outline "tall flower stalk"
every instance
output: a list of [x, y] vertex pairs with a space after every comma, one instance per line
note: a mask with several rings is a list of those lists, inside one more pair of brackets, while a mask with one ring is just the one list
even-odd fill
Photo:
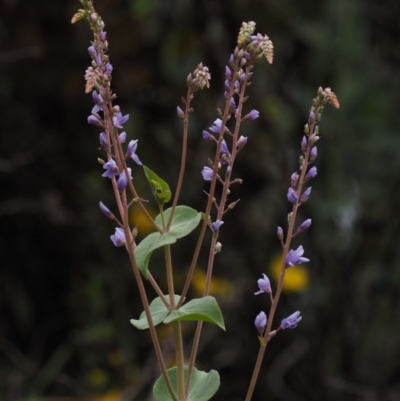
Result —
[[[182, 189], [187, 157], [187, 142], [190, 114], [193, 110], [191, 106], [196, 92], [210, 86], [211, 75], [207, 67], [201, 63], [187, 78], [188, 91], [181, 107], [177, 107], [177, 115], [183, 122], [181, 162], [174, 195], [165, 181], [143, 163], [138, 154], [138, 140], [128, 140], [128, 134], [123, 129], [130, 116], [122, 113], [120, 106], [114, 103], [116, 96], [111, 90], [112, 66], [107, 53], [108, 43], [104, 22], [96, 12], [91, 0], [79, 0], [84, 7], [76, 13], [72, 22], [84, 19], [88, 20], [94, 38], [88, 51], [92, 61], [86, 72], [86, 93], [91, 93], [94, 105], [87, 122], [100, 128], [99, 141], [106, 159], [98, 159], [102, 167], [102, 177], [110, 181], [115, 198], [117, 213], [113, 213], [108, 206], [100, 202], [99, 206], [102, 213], [118, 225], [110, 238], [115, 247], [124, 247], [128, 254], [144, 310], [139, 319], [130, 321], [138, 329], [149, 329], [161, 373], [152, 390], [157, 401], [184, 401], [192, 399], [194, 393], [196, 401], [208, 401], [219, 387], [219, 376], [216, 371], [200, 372], [195, 366], [199, 343], [204, 322], [213, 323], [225, 330], [222, 314], [215, 298], [209, 296], [215, 257], [222, 249], [222, 244], [218, 242], [219, 231], [224, 228], [224, 215], [233, 209], [239, 200], [228, 203], [231, 187], [242, 182], [241, 178], [234, 178], [234, 167], [237, 156], [246, 146], [248, 138], [240, 135], [241, 123], [254, 120], [260, 116], [257, 110], [245, 110], [246, 90], [251, 83], [252, 71], [257, 61], [264, 56], [271, 65], [273, 61], [273, 45], [267, 35], [255, 34], [255, 22], [243, 23], [238, 36], [237, 45], [230, 57], [225, 70], [224, 107], [208, 130], [202, 132], [203, 139], [215, 144], [214, 158], [201, 171], [204, 180], [210, 183], [207, 204], [203, 214], [187, 206], [179, 205], [179, 199]], [[337, 97], [328, 89], [320, 89], [312, 107], [302, 143], [302, 154], [298, 172], [292, 174], [287, 198], [293, 205], [289, 214], [286, 238], [283, 229], [279, 227], [277, 232], [283, 248], [283, 259], [279, 281], [274, 295], [268, 278], [265, 274], [258, 282], [259, 290], [256, 294], [268, 293], [271, 304], [269, 315], [262, 311], [256, 317], [255, 324], [260, 336], [260, 348], [246, 399], [251, 400], [268, 341], [279, 331], [294, 328], [301, 321], [299, 310], [285, 319], [275, 331], [271, 330], [282, 287], [286, 269], [294, 265], [308, 261], [301, 245], [295, 250], [291, 248], [291, 241], [298, 234], [310, 227], [311, 219], [306, 220], [295, 230], [296, 215], [299, 207], [310, 197], [311, 187], [303, 191], [304, 184], [317, 175], [317, 168], [310, 166], [317, 156], [317, 146], [320, 117], [326, 102], [338, 107]], [[201, 222], [201, 227], [182, 290], [175, 294], [176, 274], [173, 268], [171, 246], [179, 239], [191, 233]], [[212, 236], [209, 250], [206, 277], [202, 298], [187, 300], [187, 295], [198, 261], [204, 239], [207, 232]], [[155, 327], [160, 323], [172, 325], [176, 367], [167, 368]], [[142, 168], [159, 210], [159, 214], [154, 220], [148, 212], [134, 185], [137, 168]], [[136, 202], [155, 230], [140, 242], [136, 243], [137, 228], [129, 224], [129, 209]], [[152, 275], [149, 268], [152, 253], [163, 248], [165, 264], [166, 296]], [[186, 366], [182, 331], [183, 321], [196, 321], [197, 325], [191, 346], [189, 361]], [[148, 280], [157, 296], [149, 303], [143, 279]], [[216, 187], [221, 186], [220, 196], [216, 197]], [[172, 200], [172, 205], [168, 210], [163, 207]], [[204, 389], [199, 396], [198, 388]]]

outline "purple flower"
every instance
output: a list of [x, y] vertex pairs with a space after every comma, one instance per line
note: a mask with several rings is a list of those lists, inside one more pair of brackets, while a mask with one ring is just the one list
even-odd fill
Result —
[[264, 293], [264, 292], [270, 294], [272, 293], [271, 284], [270, 286], [270, 281], [266, 275], [264, 274], [262, 274], [263, 278], [262, 278], [257, 281], [259, 289], [259, 291], [254, 293], [256, 295], [258, 295]]
[[262, 332], [266, 326], [267, 322], [267, 318], [266, 314], [262, 311], [256, 316], [255, 322], [254, 322], [257, 329], [261, 334]]
[[102, 174], [102, 177], [111, 178], [116, 176], [119, 174], [118, 167], [115, 161], [111, 158], [108, 162], [103, 165], [103, 169], [107, 170]]
[[107, 138], [104, 132], [100, 133], [99, 137], [100, 145], [104, 148], [108, 148], [109, 144], [107, 140]]
[[231, 97], [229, 111], [230, 114], [235, 113], [236, 115], [236, 106], [235, 101], [233, 97]]
[[131, 157], [137, 165], [143, 165], [136, 154], [138, 140], [131, 140], [128, 145], [127, 148], [126, 156]]
[[283, 330], [288, 329], [294, 329], [297, 325], [302, 319], [302, 318], [300, 315], [300, 311], [297, 311], [288, 317], [282, 320], [281, 325], [281, 327]]
[[282, 241], [284, 237], [284, 233], [282, 228], [279, 225], [277, 228], [277, 235], [279, 240]]
[[300, 202], [304, 202], [307, 201], [311, 193], [312, 187], [310, 187], [306, 189], [302, 195], [300, 199], [302, 201]]
[[113, 123], [115, 127], [121, 129], [124, 127], [121, 125], [128, 121], [129, 117], [129, 114], [124, 116], [122, 116], [122, 114], [119, 110], [113, 118]]
[[293, 188], [291, 187], [288, 189], [287, 198], [289, 201], [289, 202], [294, 203], [298, 200], [297, 195]]
[[224, 222], [219, 220], [214, 221], [216, 222], [211, 223], [211, 229], [214, 233], [219, 232], [219, 229], [222, 224], [224, 224]]
[[240, 84], [238, 80], [237, 79], [234, 83], [234, 87], [235, 91], [239, 92], [240, 90]]
[[105, 69], [105, 74], [110, 75], [111, 75], [113, 68], [111, 64], [109, 63], [107, 63]]
[[315, 146], [311, 148], [310, 157], [310, 161], [314, 161], [317, 156], [317, 147]]
[[179, 118], [184, 119], [184, 113], [182, 109], [178, 106], [177, 107], [177, 114]]
[[97, 51], [93, 45], [89, 47], [88, 50], [90, 56], [94, 59], [97, 57]]
[[245, 119], [254, 120], [258, 118], [259, 116], [259, 112], [256, 110], [254, 109], [250, 111], [244, 118]]
[[309, 121], [311, 124], [314, 123], [315, 119], [315, 113], [312, 111], [310, 111], [309, 117]]
[[209, 167], [205, 166], [202, 171], [201, 173], [205, 181], [211, 181], [213, 176], [213, 169], [212, 169]]
[[119, 139], [120, 143], [125, 143], [127, 134], [126, 133], [125, 131], [120, 134], [119, 135]]
[[108, 217], [111, 218], [114, 216], [112, 212], [100, 201], [99, 204], [100, 209], [103, 214]]
[[208, 140], [215, 140], [214, 136], [207, 132], [208, 131], [203, 130], [202, 135], [203, 139]]
[[241, 149], [246, 145], [248, 138], [249, 137], [240, 136], [237, 142], [237, 149]]
[[286, 257], [285, 266], [288, 267], [298, 264], [303, 264], [301, 263], [309, 262], [309, 259], [303, 257], [302, 255], [304, 254], [304, 250], [302, 246], [299, 246], [297, 250], [295, 250], [291, 249], [288, 253]]
[[98, 111], [103, 110], [103, 100], [100, 94], [95, 90], [93, 90], [92, 95], [93, 103], [94, 101], [95, 105], [92, 110], [92, 113], [97, 113]]
[[229, 67], [227, 65], [225, 68], [225, 76], [228, 81], [231, 77], [231, 71]]
[[[124, 171], [121, 172], [117, 181], [117, 186], [119, 191], [122, 191], [127, 187], [128, 183], [128, 179], [124, 169]], [[130, 180], [131, 179], [132, 179], [131, 173], [131, 169], [129, 168], [127, 168]]]
[[303, 151], [304, 152], [305, 152], [307, 148], [307, 144], [308, 142], [306, 136], [303, 136], [301, 143], [301, 147]]
[[307, 180], [313, 178], [317, 175], [317, 169], [315, 166], [311, 168], [310, 169], [306, 175], [305, 178]]
[[213, 125], [209, 128], [210, 130], [211, 131], [218, 134], [220, 133], [222, 124], [222, 120], [220, 119], [216, 119], [213, 123]]
[[221, 145], [221, 150], [220, 148], [221, 154], [226, 154], [226, 155], [230, 156], [230, 152], [229, 152], [227, 144], [225, 140], [222, 140]]
[[298, 180], [299, 176], [297, 172], [296, 172], [291, 175], [291, 185], [294, 189], [296, 187]]
[[124, 229], [120, 228], [116, 228], [115, 230], [115, 234], [110, 236], [110, 237], [112, 241], [116, 247], [120, 247], [126, 244], [126, 239]]
[[101, 121], [95, 116], [94, 115], [90, 115], [87, 120], [89, 124], [96, 125], [96, 126], [103, 127], [103, 125]]
[[305, 230], [309, 228], [311, 225], [312, 220], [310, 219], [308, 219], [304, 221], [299, 227], [297, 231], [300, 232]]

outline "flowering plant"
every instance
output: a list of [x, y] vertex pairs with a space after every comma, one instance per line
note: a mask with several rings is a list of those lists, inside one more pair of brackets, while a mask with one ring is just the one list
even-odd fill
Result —
[[[259, 113], [256, 109], [245, 112], [246, 90], [250, 84], [254, 66], [263, 55], [271, 65], [273, 61], [273, 44], [267, 35], [255, 34], [255, 22], [243, 23], [238, 36], [237, 45], [232, 54], [225, 69], [225, 106], [208, 130], [204, 130], [202, 135], [205, 140], [215, 142], [215, 152], [213, 158], [201, 172], [204, 180], [209, 182], [208, 199], [204, 212], [198, 212], [190, 207], [178, 204], [185, 171], [189, 117], [193, 110], [191, 104], [197, 91], [209, 87], [211, 76], [208, 68], [201, 63], [187, 78], [188, 91], [181, 107], [177, 106], [177, 115], [183, 122], [183, 141], [180, 170], [174, 195], [170, 189], [169, 184], [147, 166], [143, 165], [138, 155], [138, 141], [132, 139], [125, 145], [128, 136], [123, 127], [130, 115], [123, 115], [119, 105], [114, 104], [115, 96], [111, 89], [112, 67], [107, 54], [108, 44], [104, 23], [95, 10], [91, 0], [80, 0], [84, 7], [73, 16], [72, 23], [84, 18], [88, 21], [95, 38], [87, 51], [93, 60], [85, 75], [87, 93], [91, 92], [94, 106], [87, 122], [100, 128], [99, 141], [107, 160], [98, 159], [104, 171], [102, 176], [110, 181], [114, 193], [117, 213], [113, 213], [104, 203], [98, 203], [102, 213], [116, 223], [115, 233], [109, 237], [116, 247], [124, 247], [128, 254], [144, 310], [138, 319], [131, 319], [132, 325], [141, 330], [149, 329], [161, 373], [152, 390], [157, 401], [206, 401], [215, 394], [219, 386], [219, 375], [214, 369], [207, 373], [196, 369], [195, 364], [203, 322], [213, 323], [225, 331], [223, 316], [215, 298], [209, 295], [215, 255], [223, 250], [218, 238], [225, 214], [234, 208], [238, 200], [227, 204], [232, 185], [243, 182], [240, 178], [232, 178], [236, 156], [245, 148], [248, 138], [240, 135], [242, 122], [258, 119]], [[320, 88], [313, 102], [302, 140], [299, 170], [292, 174], [286, 199], [293, 205], [288, 217], [288, 227], [285, 234], [283, 228], [278, 227], [277, 234], [283, 248], [282, 265], [277, 289], [273, 291], [268, 277], [264, 274], [258, 281], [259, 290], [255, 295], [269, 294], [270, 306], [268, 316], [263, 310], [256, 316], [255, 325], [259, 334], [260, 348], [246, 398], [251, 400], [268, 341], [281, 330], [295, 328], [302, 318], [298, 310], [284, 319], [276, 329], [272, 329], [276, 309], [279, 301], [286, 269], [310, 260], [303, 256], [304, 250], [301, 245], [295, 250], [290, 248], [292, 239], [311, 226], [311, 219], [306, 220], [295, 229], [297, 210], [311, 195], [311, 186], [303, 191], [304, 184], [317, 175], [317, 167], [309, 167], [317, 157], [316, 143], [319, 139], [319, 124], [324, 106], [328, 103], [340, 107], [335, 94], [328, 88]], [[200, 224], [200, 230], [197, 242], [183, 287], [177, 295], [175, 289], [176, 284], [170, 246], [191, 233]], [[188, 300], [187, 295], [207, 230], [211, 235], [205, 286], [202, 298]], [[145, 205], [145, 200], [138, 194], [133, 177], [135, 165], [142, 167], [160, 214], [153, 220]], [[172, 325], [176, 366], [167, 369], [155, 327], [162, 323]], [[129, 208], [136, 202], [155, 230], [137, 245], [136, 238], [139, 229], [130, 225]], [[164, 250], [167, 295], [160, 287], [150, 271], [151, 255], [159, 249]], [[197, 325], [188, 364], [186, 366], [182, 336], [182, 326], [185, 321], [196, 321]], [[143, 280], [148, 280], [157, 296], [150, 303]], [[221, 187], [220, 196], [215, 195], [217, 186]], [[172, 207], [165, 209], [165, 205], [172, 201]], [[131, 158], [134, 164], [128, 167]]]

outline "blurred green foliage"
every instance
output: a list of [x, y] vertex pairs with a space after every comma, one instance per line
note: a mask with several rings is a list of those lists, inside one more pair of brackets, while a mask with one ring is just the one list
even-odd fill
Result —
[[[275, 61], [271, 67], [264, 60], [256, 67], [247, 107], [259, 109], [261, 118], [245, 125], [243, 134], [250, 137], [244, 152], [240, 152], [235, 176], [245, 179], [243, 185], [232, 190], [231, 200], [242, 199], [227, 216], [220, 237], [224, 247], [216, 262], [217, 285], [227, 289], [227, 295], [219, 294], [227, 328], [226, 335], [210, 325], [205, 330], [198, 362], [201, 370], [219, 369], [223, 383], [215, 399], [243, 400], [258, 347], [253, 321], [266, 299], [255, 298], [256, 281], [263, 272], [268, 274], [279, 249], [275, 226], [284, 224], [288, 207], [285, 196], [291, 172], [296, 168], [302, 129], [318, 86], [330, 86], [342, 102], [340, 111], [327, 107], [323, 115], [317, 163], [319, 174], [313, 182], [313, 192], [300, 217], [313, 219], [313, 227], [299, 239], [306, 249], [310, 281], [306, 290], [285, 293], [278, 314], [278, 320], [300, 308], [304, 318], [296, 330], [275, 337], [268, 351], [254, 400], [344, 400], [400, 400], [399, 374], [400, 284], [400, 221], [398, 209], [400, 202], [400, 24], [400, 3], [395, 1], [352, 0], [293, 1], [285, 0], [98, 0], [94, 4], [106, 23], [114, 72], [113, 86], [124, 114], [129, 113], [128, 136], [139, 140], [139, 158], [174, 187], [180, 155], [181, 122], [174, 111], [185, 91], [186, 76], [202, 61], [212, 73], [211, 88], [196, 95], [190, 126], [188, 171], [181, 202], [202, 211], [205, 200], [200, 172], [213, 147], [201, 140], [201, 130], [211, 125], [223, 103], [224, 66], [234, 45], [242, 21], [256, 20], [258, 31], [269, 35], [275, 45]], [[128, 322], [142, 311], [126, 255], [108, 240], [115, 228], [98, 210], [99, 199], [112, 208], [113, 203], [108, 181], [100, 178], [98, 130], [85, 123], [92, 106], [90, 96], [85, 96], [83, 74], [89, 63], [90, 32], [84, 22], [71, 26], [69, 21], [79, 6], [78, 1], [19, 0], [0, 3], [0, 110], [2, 125], [0, 137], [0, 399], [8, 401], [63, 398], [117, 400], [146, 400], [158, 373], [148, 334], [134, 329]], [[176, 267], [185, 272], [194, 246], [192, 236], [173, 249]], [[143, 197], [152, 198], [140, 169], [133, 169], [134, 179]], [[166, 355], [173, 355], [167, 329], [161, 330]], [[194, 327], [189, 323], [185, 334], [188, 348]], [[154, 268], [154, 276], [160, 280], [163, 273]], [[198, 266], [204, 268], [205, 254]], [[157, 254], [151, 260], [157, 267]]]

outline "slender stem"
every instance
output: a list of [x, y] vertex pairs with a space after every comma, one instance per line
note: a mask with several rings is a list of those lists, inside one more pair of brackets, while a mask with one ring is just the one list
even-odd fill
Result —
[[[173, 331], [176, 357], [177, 377], [178, 397], [179, 401], [185, 401], [184, 369], [184, 364], [183, 343], [182, 338], [181, 327], [180, 322], [172, 322]], [[170, 300], [170, 310], [173, 310], [175, 307], [174, 290], [173, 273], [172, 266], [171, 249], [170, 245], [165, 245], [164, 248], [165, 259], [168, 288]]]
[[185, 169], [187, 153], [187, 147], [188, 127], [190, 111], [190, 104], [193, 97], [193, 93], [189, 87], [187, 94], [185, 105], [185, 110], [184, 119], [182, 151], [180, 171], [176, 189], [170, 214], [167, 225], [167, 230], [169, 230], [178, 201], [182, 186]]

